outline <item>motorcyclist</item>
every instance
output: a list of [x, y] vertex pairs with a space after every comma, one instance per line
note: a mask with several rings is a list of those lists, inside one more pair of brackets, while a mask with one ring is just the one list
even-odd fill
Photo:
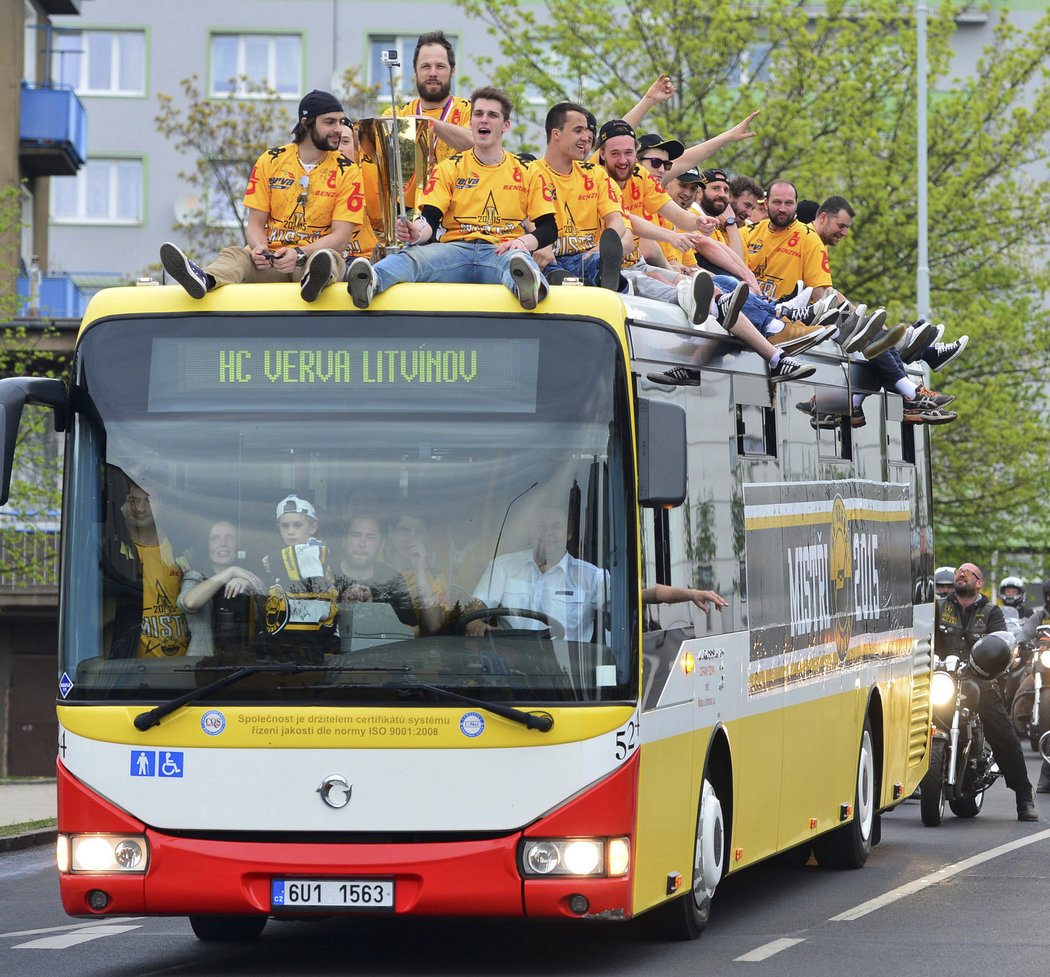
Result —
[[1033, 610], [1027, 603], [1026, 598], [1025, 585], [1023, 579], [1017, 576], [1006, 576], [1001, 582], [998, 589], [1000, 601], [1003, 605], [1015, 608], [1019, 617], [1023, 620], [1029, 617]]
[[[1033, 641], [1037, 638], [1039, 626], [1050, 623], [1050, 578], [1043, 583], [1044, 605], [1033, 612], [1026, 618], [1015, 636], [1017, 642]], [[1050, 764], [1043, 760], [1036, 789], [1040, 793], [1050, 793]]]
[[[968, 662], [971, 648], [984, 634], [999, 633], [1012, 645], [1014, 640], [1007, 631], [1001, 607], [990, 603], [980, 592], [984, 574], [974, 563], [965, 562], [956, 569], [953, 592], [935, 604], [935, 653], [940, 658], [954, 655]], [[986, 739], [1008, 787], [1015, 792], [1018, 821], [1038, 821], [1033, 788], [1029, 780], [1023, 756], [997, 682], [974, 677], [980, 688], [978, 711], [984, 728]]]
[[939, 603], [949, 594], [954, 593], [955, 568], [950, 566], [941, 566], [936, 569], [934, 578], [936, 599]]

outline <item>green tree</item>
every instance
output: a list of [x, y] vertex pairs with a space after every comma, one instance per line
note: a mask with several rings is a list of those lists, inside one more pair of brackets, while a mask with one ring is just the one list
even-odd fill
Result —
[[[15, 465], [8, 504], [0, 514], [0, 573], [21, 583], [57, 583], [57, 550], [54, 544], [61, 503], [61, 443], [54, 429], [52, 411], [31, 406], [24, 409], [15, 447]], [[56, 331], [37, 322], [15, 319], [21, 301], [13, 289], [0, 295], [0, 377], [32, 375], [56, 377], [65, 373], [66, 359], [54, 351]], [[17, 187], [9, 186], [0, 191], [0, 237], [6, 244], [0, 264], [0, 276], [13, 279], [17, 271], [17, 231], [21, 228], [20, 195]]]
[[[767, 183], [779, 175], [793, 179], [804, 198], [844, 194], [859, 212], [852, 235], [831, 254], [836, 285], [857, 301], [886, 307], [891, 318], [915, 318], [917, 246], [916, 121], [916, 35], [913, 5], [890, 0], [831, 0], [821, 12], [801, 0], [715, 0], [695, 8], [670, 0], [611, 6], [602, 0], [459, 0], [466, 13], [485, 21], [503, 56], [487, 65], [494, 83], [512, 92], [526, 121], [541, 122], [549, 104], [562, 99], [581, 100], [601, 119], [617, 117], [638, 101], [658, 74], [668, 73], [678, 89], [675, 99], [653, 111], [644, 127], [694, 143], [713, 136], [760, 107], [755, 139], [730, 146], [715, 163]], [[1003, 15], [994, 28], [994, 41], [968, 77], [953, 78], [951, 43], [960, 6], [945, 2], [930, 13], [928, 30], [930, 274], [933, 314], [948, 325], [948, 339], [967, 332], [972, 339], [964, 357], [937, 379], [938, 389], [958, 395], [959, 421], [932, 430], [938, 561], [986, 560], [1006, 541], [1020, 550], [1045, 547], [1044, 499], [1050, 498], [1050, 441], [1044, 375], [1050, 320], [1044, 299], [1050, 285], [1045, 259], [1050, 233], [1050, 198], [1033, 175], [1047, 159], [1050, 133], [1049, 13], [1024, 32]]]
[[[216, 99], [202, 93], [195, 75], [180, 81], [180, 95], [158, 94], [159, 109], [154, 121], [158, 131], [170, 140], [174, 149], [189, 158], [189, 166], [178, 175], [188, 185], [187, 204], [174, 227], [189, 240], [188, 252], [203, 259], [236, 240], [244, 241], [247, 216], [241, 203], [252, 164], [266, 149], [289, 142], [296, 112], [275, 90], [245, 78], [237, 79], [231, 96]], [[345, 70], [338, 96], [351, 119], [375, 114], [376, 88], [362, 85], [357, 67]]]

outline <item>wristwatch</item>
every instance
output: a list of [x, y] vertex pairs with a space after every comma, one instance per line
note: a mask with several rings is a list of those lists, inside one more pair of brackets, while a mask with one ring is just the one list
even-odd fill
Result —
[[304, 267], [308, 257], [305, 251], [301, 247], [296, 247], [295, 250], [297, 254], [296, 267]]
[[727, 218], [725, 222], [725, 226], [733, 226], [737, 224], [737, 220], [734, 218]]

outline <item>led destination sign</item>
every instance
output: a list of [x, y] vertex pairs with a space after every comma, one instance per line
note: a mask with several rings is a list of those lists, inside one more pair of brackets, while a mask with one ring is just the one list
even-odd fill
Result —
[[345, 340], [326, 338], [270, 339], [239, 336], [220, 339], [153, 339], [150, 371], [149, 410], [154, 412], [274, 409], [334, 410], [535, 412], [539, 341], [534, 339], [494, 338], [441, 338], [430, 341], [385, 337]]

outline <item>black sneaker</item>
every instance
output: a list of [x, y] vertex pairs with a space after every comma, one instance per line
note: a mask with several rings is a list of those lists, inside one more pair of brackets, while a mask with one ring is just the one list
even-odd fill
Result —
[[968, 343], [969, 337], [965, 335], [951, 343], [937, 343], [926, 348], [922, 356], [923, 360], [930, 366], [931, 370], [940, 370], [947, 366], [962, 354]]
[[693, 276], [691, 284], [693, 306], [691, 320], [694, 325], [698, 325], [702, 323], [709, 317], [711, 305], [714, 295], [714, 284], [711, 276], [705, 270], [700, 270]]
[[942, 408], [946, 407], [953, 403], [957, 398], [953, 395], [948, 395], [939, 393], [920, 385], [917, 389], [917, 398], [921, 398], [926, 402], [930, 403], [937, 407]]
[[804, 364], [782, 353], [776, 366], [769, 365], [769, 375], [771, 383], [776, 383], [791, 380], [797, 380], [812, 375], [815, 371], [815, 367], [811, 364]]
[[605, 228], [600, 235], [598, 247], [600, 259], [599, 268], [599, 286], [619, 293], [620, 287], [620, 274], [623, 258], [623, 245], [619, 234], [611, 228]]
[[[904, 409], [903, 420], [908, 423], [945, 424], [954, 421], [958, 416], [956, 412], [948, 411], [938, 404], [935, 398], [924, 394], [921, 387], [915, 398], [911, 400], [903, 399], [903, 405]], [[932, 393], [926, 390], [925, 394]]]
[[549, 285], [554, 286], [559, 286], [563, 284], [566, 279], [570, 277], [569, 272], [562, 268], [553, 268], [555, 269], [543, 271]]
[[202, 268], [190, 260], [178, 247], [171, 243], [165, 242], [160, 247], [160, 259], [166, 273], [188, 293], [193, 299], [202, 299], [210, 288], [208, 275]]
[[864, 318], [850, 336], [841, 344], [844, 352], [850, 353], [863, 348], [871, 344], [883, 327], [886, 317], [885, 310], [880, 308]]
[[715, 302], [716, 308], [716, 320], [727, 332], [731, 332], [746, 301], [748, 294], [748, 287], [741, 281], [731, 293], [722, 293]]
[[870, 361], [888, 350], [897, 346], [905, 335], [907, 328], [904, 323], [899, 323], [894, 326], [880, 331], [870, 343], [863, 348], [863, 356]]
[[899, 348], [899, 353], [903, 362], [909, 363], [917, 359], [930, 344], [934, 342], [938, 327], [925, 320], [919, 319], [911, 326], [907, 340]]
[[521, 251], [514, 251], [510, 256], [508, 267], [515, 284], [515, 293], [523, 309], [529, 310], [536, 309], [542, 293], [542, 279], [538, 271]]
[[701, 375], [700, 371], [682, 367], [675, 367], [663, 373], [648, 373], [647, 377], [650, 381], [661, 384], [670, 385], [701, 386]]
[[358, 257], [349, 263], [346, 274], [347, 288], [356, 308], [364, 310], [368, 308], [374, 295], [377, 282], [377, 278], [370, 261], [364, 257]]
[[325, 250], [321, 250], [312, 253], [309, 257], [300, 282], [300, 293], [303, 300], [307, 302], [313, 302], [318, 298], [321, 292], [329, 283], [332, 279], [333, 271], [333, 263], [331, 253]]

